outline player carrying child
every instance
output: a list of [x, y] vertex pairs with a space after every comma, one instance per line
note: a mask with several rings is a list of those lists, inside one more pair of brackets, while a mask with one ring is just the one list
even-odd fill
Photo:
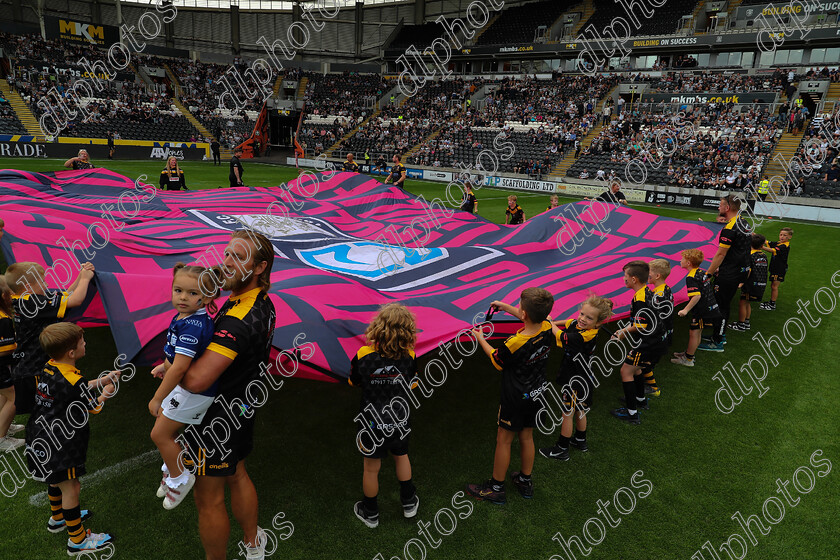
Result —
[[174, 509], [192, 488], [196, 479], [195, 475], [188, 471], [180, 460], [181, 447], [176, 440], [178, 431], [188, 424], [200, 424], [207, 410], [215, 399], [217, 382], [200, 394], [190, 392], [179, 385], [193, 360], [199, 357], [211, 342], [214, 331], [214, 323], [207, 311], [216, 312], [214, 300], [219, 295], [217, 271], [200, 266], [177, 263], [173, 270], [171, 301], [177, 312], [170, 322], [164, 348], [165, 362], [152, 370], [152, 375], [162, 378], [162, 382], [148, 406], [151, 414], [157, 418], [151, 433], [151, 438], [159, 450], [164, 462], [162, 466], [163, 476], [157, 492], [157, 498], [163, 498], [164, 509]]

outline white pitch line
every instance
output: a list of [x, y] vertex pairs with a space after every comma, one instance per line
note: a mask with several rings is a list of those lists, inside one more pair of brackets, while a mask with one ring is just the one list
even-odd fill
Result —
[[[158, 450], [155, 449], [113, 465], [104, 468], [84, 477], [85, 488], [93, 486], [111, 479], [115, 474], [120, 474], [151, 462], [156, 458], [160, 457]], [[48, 504], [47, 492], [45, 491], [36, 494], [30, 497], [29, 501], [32, 506], [42, 507]]]

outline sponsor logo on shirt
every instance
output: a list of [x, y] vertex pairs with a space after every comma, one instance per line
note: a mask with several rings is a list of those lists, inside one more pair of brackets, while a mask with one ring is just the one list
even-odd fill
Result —
[[198, 339], [194, 336], [187, 334], [183, 334], [178, 337], [179, 342], [186, 344], [194, 345], [198, 344]]

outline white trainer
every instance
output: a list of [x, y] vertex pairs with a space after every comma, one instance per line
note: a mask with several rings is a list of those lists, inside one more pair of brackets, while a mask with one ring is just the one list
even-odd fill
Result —
[[24, 430], [25, 429], [25, 425], [21, 424], [14, 424], [14, 423], [9, 426], [6, 436], [11, 436], [15, 434]]
[[168, 510], [174, 509], [176, 507], [180, 504], [192, 488], [196, 480], [196, 476], [189, 472], [187, 481], [175, 488], [168, 488], [167, 491], [166, 496], [163, 501], [163, 507]]
[[257, 529], [256, 545], [252, 547], [245, 546], [246, 554], [246, 560], [264, 560], [265, 556], [265, 550], [267, 542], [267, 537], [265, 531], [259, 527]]
[[0, 438], [0, 452], [9, 452], [24, 446], [25, 444], [25, 440], [6, 436], [7, 437]]

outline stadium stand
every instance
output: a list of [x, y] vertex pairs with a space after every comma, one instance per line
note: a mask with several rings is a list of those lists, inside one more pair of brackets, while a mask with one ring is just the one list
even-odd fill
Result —
[[398, 34], [390, 44], [388, 48], [399, 49], [406, 49], [412, 45], [420, 49], [428, 45], [433, 38], [445, 36], [445, 31], [443, 26], [436, 22], [415, 25], [404, 25], [400, 30]]
[[27, 130], [18, 118], [7, 99], [0, 97], [0, 134], [9, 134], [13, 135], [22, 134], [27, 134]]
[[791, 164], [791, 168], [796, 174], [799, 185], [788, 185], [788, 188], [793, 188], [793, 194], [809, 198], [840, 199], [840, 125], [840, 108], [838, 104], [840, 100], [836, 100], [834, 112], [817, 115], [807, 127]]
[[[658, 114], [650, 113], [626, 115], [614, 120], [593, 140], [591, 145], [569, 170], [568, 176], [580, 178], [602, 178], [606, 174], [613, 174], [623, 180], [627, 180], [627, 164], [634, 160], [645, 167], [647, 175], [645, 182], [656, 185], [732, 190], [756, 184], [782, 132], [783, 122], [765, 108], [742, 110], [717, 104], [696, 107], [682, 118], [684, 123], [691, 123], [695, 131], [693, 135], [683, 130], [680, 122], [675, 123], [673, 111]], [[669, 157], [674, 138], [682, 138]], [[657, 133], [660, 139], [660, 146], [656, 144]]]
[[[658, 35], [665, 35], [672, 34], [677, 30], [681, 17], [691, 14], [699, 0], [672, 0], [656, 8], [654, 16], [648, 19], [641, 14], [637, 14], [637, 19], [640, 24], [639, 29], [631, 29], [631, 36]], [[594, 0], [595, 12], [584, 24], [580, 29], [586, 29], [591, 23], [599, 32], [612, 23], [619, 6], [611, 0]], [[621, 14], [625, 14], [622, 9]], [[631, 28], [635, 26], [631, 23]]]
[[570, 0], [550, 0], [546, 1], [506, 8], [495, 21], [478, 37], [477, 44], [482, 45], [529, 43], [535, 41], [535, 33], [539, 26], [546, 26], [549, 30], [556, 20], [573, 5], [578, 2]]

